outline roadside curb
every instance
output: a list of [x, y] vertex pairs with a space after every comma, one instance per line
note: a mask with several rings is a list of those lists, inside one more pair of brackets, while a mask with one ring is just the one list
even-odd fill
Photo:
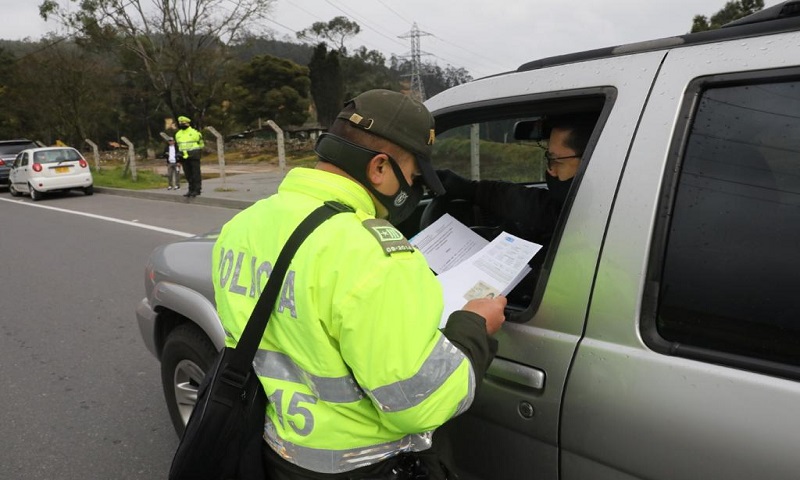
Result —
[[181, 195], [170, 194], [147, 191], [140, 191], [107, 187], [99, 187], [95, 186], [93, 190], [97, 193], [132, 197], [162, 201], [171, 201], [176, 203], [204, 205], [243, 210], [255, 202], [230, 199], [225, 199], [201, 196], [195, 197], [190, 199]]

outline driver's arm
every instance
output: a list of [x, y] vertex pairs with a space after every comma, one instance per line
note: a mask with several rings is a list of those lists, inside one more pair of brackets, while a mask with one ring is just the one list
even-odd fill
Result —
[[437, 174], [440, 178], [446, 191], [444, 199], [462, 199], [472, 203], [480, 209], [483, 217], [487, 217], [505, 231], [529, 240], [544, 244], [548, 242], [555, 228], [561, 208], [561, 203], [550, 198], [547, 190], [510, 182], [485, 180], [475, 181], [464, 178], [450, 170], [438, 170]]
[[503, 230], [526, 239], [540, 243], [546, 243], [552, 235], [561, 209], [561, 204], [551, 199], [545, 189], [528, 187], [522, 184], [500, 181], [492, 181], [484, 180], [476, 182], [474, 200], [475, 205], [479, 207], [484, 215], [496, 220]]

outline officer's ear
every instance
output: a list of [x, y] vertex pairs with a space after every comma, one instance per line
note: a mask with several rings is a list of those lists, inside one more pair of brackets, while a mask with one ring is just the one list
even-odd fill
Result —
[[380, 153], [372, 157], [366, 166], [367, 172], [367, 178], [376, 188], [384, 183], [385, 183], [392, 170], [389, 160], [388, 155]]

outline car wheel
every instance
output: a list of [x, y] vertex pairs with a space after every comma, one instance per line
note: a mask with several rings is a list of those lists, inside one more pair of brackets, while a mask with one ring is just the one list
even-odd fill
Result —
[[197, 390], [206, 373], [212, 366], [217, 354], [216, 350], [206, 335], [196, 326], [192, 324], [183, 324], [174, 329], [168, 336], [163, 349], [161, 361], [161, 371], [162, 383], [169, 413], [176, 432], [181, 436], [191, 413], [197, 401]]
[[17, 197], [21, 195], [21, 193], [16, 190], [12, 184], [9, 184], [9, 192], [13, 197]]
[[87, 196], [93, 195], [94, 192], [93, 185], [91, 185], [82, 189], [84, 194]]
[[33, 201], [38, 201], [42, 199], [43, 195], [43, 193], [36, 190], [33, 186], [29, 184], [29, 188], [30, 196]]

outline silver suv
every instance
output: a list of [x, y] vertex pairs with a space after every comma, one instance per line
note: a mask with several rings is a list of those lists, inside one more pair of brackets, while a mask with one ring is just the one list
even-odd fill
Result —
[[[500, 349], [470, 411], [437, 431], [437, 441], [452, 443], [457, 471], [463, 479], [796, 479], [800, 473], [800, 295], [800, 98], [800, 2], [790, 0], [719, 30], [539, 60], [510, 72], [452, 88], [426, 102], [437, 121], [436, 164], [475, 178], [507, 180], [542, 189], [542, 144], [536, 141], [536, 121], [549, 116], [592, 113], [598, 120], [537, 278], [510, 298], [507, 323], [499, 335]], [[146, 297], [136, 310], [146, 345], [162, 360], [165, 394], [176, 426], [180, 430], [193, 401], [193, 391], [224, 336], [214, 309], [210, 270], [212, 236], [165, 246], [154, 252], [146, 271]], [[472, 215], [473, 209], [453, 204], [442, 207], [472, 224], [490, 225], [492, 215]], [[410, 236], [420, 225], [409, 222], [402, 227]]]

